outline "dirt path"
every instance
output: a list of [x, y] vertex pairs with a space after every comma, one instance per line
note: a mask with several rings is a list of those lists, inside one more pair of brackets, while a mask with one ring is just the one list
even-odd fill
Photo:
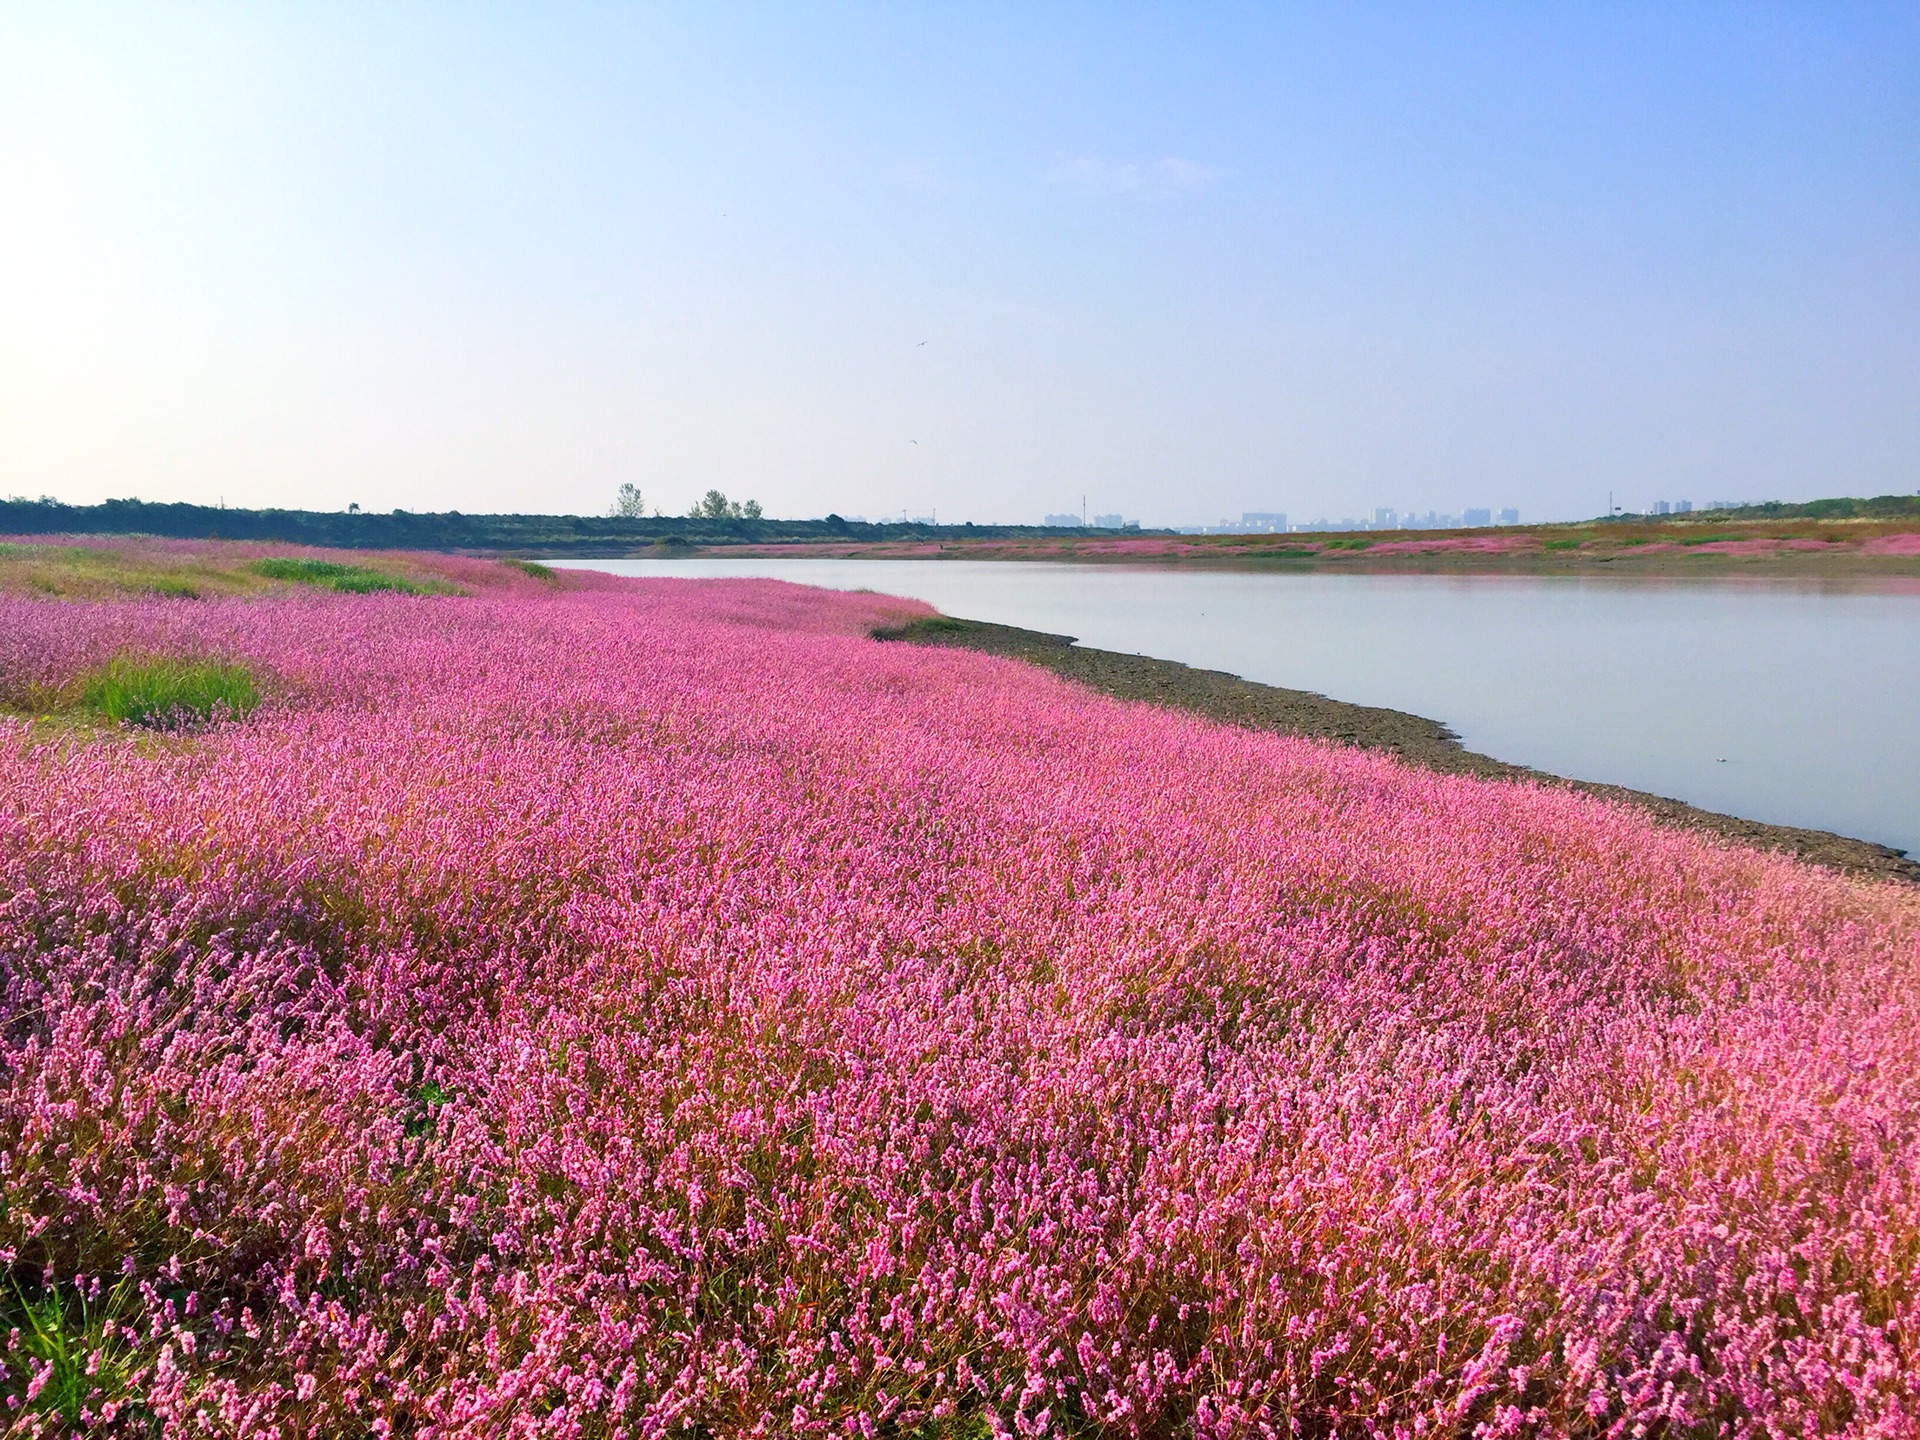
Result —
[[1392, 710], [1344, 703], [1318, 694], [1255, 683], [1221, 672], [1197, 669], [1176, 662], [1081, 647], [1069, 637], [950, 617], [933, 617], [894, 631], [876, 632], [876, 639], [973, 650], [1028, 661], [1104, 694], [1191, 711], [1244, 728], [1324, 740], [1387, 752], [1406, 762], [1443, 773], [1561, 785], [1643, 809], [1661, 824], [1703, 832], [1757, 848], [1780, 851], [1848, 875], [1920, 884], [1920, 864], [1889, 847], [1814, 830], [1768, 824], [1699, 809], [1680, 801], [1612, 785], [1565, 779], [1466, 750], [1452, 732], [1439, 722]]

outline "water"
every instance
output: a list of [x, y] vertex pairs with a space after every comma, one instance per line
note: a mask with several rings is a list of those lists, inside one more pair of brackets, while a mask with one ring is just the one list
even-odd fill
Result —
[[1256, 574], [1001, 562], [681, 559], [576, 562], [623, 575], [771, 576], [836, 588], [863, 588], [924, 599], [948, 614], [1073, 635], [1090, 646], [1155, 656], [1445, 721], [1471, 749], [1564, 776], [1621, 784], [1752, 819], [1829, 830], [1920, 853], [1920, 588], [1909, 582], [1845, 585], [1786, 582], [1423, 575]]

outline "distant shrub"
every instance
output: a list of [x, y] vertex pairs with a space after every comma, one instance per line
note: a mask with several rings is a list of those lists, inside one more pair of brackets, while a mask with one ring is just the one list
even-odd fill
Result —
[[1567, 539], [1557, 539], [1544, 542], [1543, 549], [1549, 551], [1564, 551], [1577, 549], [1583, 541], [1573, 538]]
[[251, 568], [265, 578], [303, 584], [348, 593], [396, 592], [410, 594], [445, 593], [446, 588], [422, 584], [367, 567], [307, 558], [271, 557], [256, 561]]
[[215, 720], [244, 718], [258, 707], [262, 696], [251, 672], [245, 665], [164, 657], [146, 660], [116, 658], [86, 680], [83, 691], [83, 706], [112, 722], [166, 730]]

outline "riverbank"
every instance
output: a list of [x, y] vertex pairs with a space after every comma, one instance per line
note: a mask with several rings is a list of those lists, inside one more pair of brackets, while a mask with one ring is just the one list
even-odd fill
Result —
[[1071, 637], [939, 615], [875, 633], [877, 639], [977, 651], [1026, 661], [1104, 694], [1191, 712], [1247, 729], [1319, 740], [1385, 753], [1422, 769], [1483, 779], [1524, 781], [1566, 788], [1637, 808], [1662, 826], [1704, 834], [1752, 848], [1782, 853], [1847, 875], [1920, 885], [1920, 863], [1892, 848], [1823, 831], [1771, 824], [1705, 810], [1678, 800], [1618, 786], [1556, 776], [1467, 750], [1443, 723], [1395, 710], [1352, 704], [1310, 692], [1267, 685], [1170, 661], [1079, 646]]
[[1021, 560], [1286, 571], [1321, 567], [1377, 572], [1554, 574], [1619, 572], [1662, 575], [1920, 578], [1920, 496], [1882, 496], [1660, 516], [1619, 516], [1582, 522], [1462, 528], [1234, 534], [1022, 525], [848, 520], [836, 515], [804, 520], [709, 516], [504, 515], [268, 511], [117, 500], [94, 506], [68, 506], [54, 501], [0, 500], [0, 532], [43, 544], [71, 543], [80, 536], [115, 545], [140, 537], [478, 556], [593, 559], [706, 555], [734, 557]]
[[1623, 521], [1441, 532], [1395, 531], [1362, 534], [1144, 535], [1134, 537], [1066, 532], [1039, 536], [841, 541], [819, 540], [713, 545], [682, 550], [717, 557], [1035, 561], [1271, 571], [1328, 570], [1371, 573], [1618, 574], [1683, 577], [1920, 578], [1920, 526], [1910, 519], [1832, 520], [1789, 518], [1707, 524], [1672, 520]]

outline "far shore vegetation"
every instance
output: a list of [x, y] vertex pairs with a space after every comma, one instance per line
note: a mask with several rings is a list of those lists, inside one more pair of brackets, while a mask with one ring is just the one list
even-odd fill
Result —
[[[595, 516], [338, 511], [250, 510], [123, 500], [73, 507], [48, 498], [0, 500], [0, 534], [22, 542], [35, 537], [138, 535], [169, 539], [223, 539], [332, 549], [513, 555], [524, 559], [722, 553], [898, 558], [1038, 559], [1142, 564], [1378, 567], [1551, 572], [1626, 562], [1624, 569], [1710, 573], [1728, 568], [1920, 574], [1920, 496], [1838, 497], [1797, 504], [1772, 503], [1667, 516], [1624, 515], [1567, 523], [1330, 533], [1200, 534], [1077, 526], [941, 524], [921, 520], [769, 519], [757, 503], [710, 490], [683, 515], [664, 515], [631, 483], [621, 486], [608, 514]], [[194, 574], [191, 566], [162, 566], [147, 586], [155, 594], [238, 594], [269, 580], [339, 589], [432, 589], [432, 576], [389, 568], [392, 584], [308, 568], [302, 574], [277, 564], [245, 576]], [[123, 594], [132, 575], [120, 564], [120, 575], [96, 577], [107, 590]], [[105, 572], [119, 563], [97, 553], [92, 566]], [[75, 584], [87, 564], [63, 563]]]

